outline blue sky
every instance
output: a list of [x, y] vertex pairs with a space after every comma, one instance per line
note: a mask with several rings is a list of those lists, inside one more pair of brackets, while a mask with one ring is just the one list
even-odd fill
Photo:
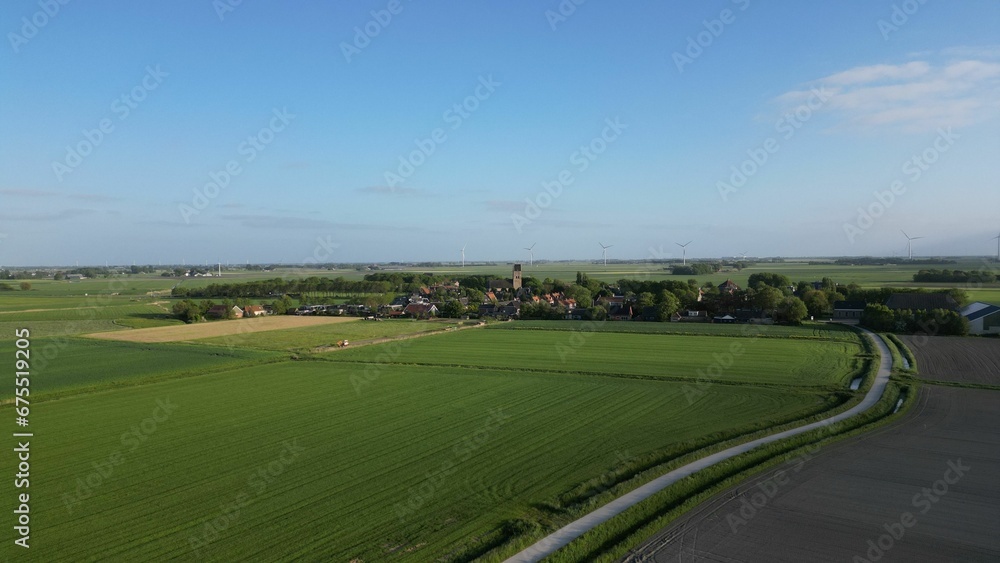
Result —
[[7, 128], [0, 145], [0, 265], [215, 262], [299, 262], [316, 255], [331, 261], [457, 260], [464, 244], [468, 261], [522, 259], [533, 242], [535, 259], [598, 259], [604, 241], [612, 258], [678, 257], [675, 243], [693, 240], [688, 257], [768, 256], [903, 255], [907, 244], [900, 230], [925, 238], [913, 244], [917, 255], [989, 254], [1000, 226], [996, 159], [1000, 144], [1000, 4], [990, 1], [845, 1], [820, 4], [786, 1], [638, 2], [560, 1], [462, 2], [376, 1], [295, 3], [186, 0], [163, 3], [8, 1], [0, 9], [6, 43], [0, 50], [0, 118]]

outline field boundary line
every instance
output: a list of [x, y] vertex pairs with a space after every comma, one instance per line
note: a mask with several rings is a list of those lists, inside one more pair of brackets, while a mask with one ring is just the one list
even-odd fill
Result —
[[[357, 341], [357, 344], [352, 344], [346, 347], [338, 348], [335, 346], [322, 346], [313, 348], [310, 352], [318, 354], [324, 354], [332, 352], [343, 351], [369, 346], [402, 340], [438, 335], [446, 334], [460, 330], [486, 327], [485, 323], [471, 325], [443, 327], [444, 328], [436, 328], [422, 332], [396, 335], [387, 337], [382, 337]], [[352, 362], [348, 360], [343, 363], [367, 363], [365, 362]]]
[[[438, 368], [453, 368], [473, 370], [533, 373], [552, 375], [599, 377], [614, 379], [625, 379], [645, 381], [655, 381], [679, 383], [695, 383], [699, 382], [698, 376], [685, 376], [633, 374], [624, 373], [563, 370], [548, 368], [532, 368], [528, 369], [506, 366], [412, 362], [391, 362], [383, 362], [384, 365]], [[827, 393], [845, 391], [845, 388], [832, 385], [800, 385], [776, 383], [754, 382], [719, 379], [714, 379], [713, 384], [743, 387], [791, 390], [799, 390], [812, 393], [821, 392]], [[329, 361], [345, 364], [366, 364], [371, 362], [363, 360], [333, 360], [321, 359], [318, 361]]]
[[846, 420], [867, 411], [879, 401], [889, 383], [892, 370], [892, 359], [888, 348], [878, 335], [867, 330], [858, 328], [873, 343], [880, 354], [879, 368], [872, 386], [862, 401], [850, 409], [828, 418], [731, 447], [685, 465], [658, 477], [553, 532], [506, 560], [505, 563], [534, 563], [554, 553], [585, 533], [683, 479], [697, 472], [762, 446]]

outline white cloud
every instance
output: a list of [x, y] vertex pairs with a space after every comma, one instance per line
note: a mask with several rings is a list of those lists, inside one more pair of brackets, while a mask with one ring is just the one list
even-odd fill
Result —
[[833, 86], [843, 86], [862, 83], [869, 83], [882, 80], [899, 80], [919, 77], [928, 74], [931, 65], [922, 61], [915, 61], [901, 65], [890, 65], [884, 64], [858, 67], [832, 75], [820, 80], [821, 83]]
[[1000, 63], [970, 58], [960, 58], [944, 62], [914, 61], [897, 65], [885, 64], [856, 67], [809, 82], [803, 88], [784, 93], [774, 100], [786, 110], [805, 101], [816, 87], [834, 94], [820, 110], [839, 120], [834, 129], [901, 132], [922, 132], [942, 127], [961, 127], [983, 123], [1000, 117]]

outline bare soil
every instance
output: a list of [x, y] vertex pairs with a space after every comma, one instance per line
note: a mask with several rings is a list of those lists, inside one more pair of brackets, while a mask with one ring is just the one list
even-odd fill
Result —
[[917, 361], [918, 376], [926, 379], [959, 383], [1000, 384], [1000, 339], [984, 338], [899, 336], [912, 352]]
[[[741, 562], [824, 562], [877, 561], [884, 562], [1000, 561], [1000, 461], [996, 446], [1000, 441], [1000, 391], [923, 386], [916, 403], [902, 419], [871, 433], [822, 447], [716, 496], [677, 520], [624, 560], [663, 563], [712, 561]], [[899, 535], [903, 514], [910, 514], [909, 526]], [[953, 468], [959, 465], [970, 468], [960, 478]], [[933, 501], [924, 496], [925, 489], [937, 489]], [[887, 525], [900, 537], [886, 537]], [[869, 541], [879, 542], [881, 547], [873, 550]]]
[[179, 326], [172, 326], [109, 332], [93, 333], [85, 336], [93, 338], [146, 343], [173, 342], [285, 329], [305, 327], [318, 325], [359, 321], [361, 319], [353, 317], [302, 316], [280, 315], [199, 323]]

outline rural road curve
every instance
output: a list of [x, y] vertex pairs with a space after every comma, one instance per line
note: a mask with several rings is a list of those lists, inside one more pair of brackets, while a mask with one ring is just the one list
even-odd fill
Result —
[[891, 372], [891, 354], [881, 338], [868, 330], [860, 329], [875, 344], [880, 353], [880, 365], [874, 382], [869, 391], [860, 403], [848, 410], [829, 418], [747, 442], [707, 456], [665, 474], [570, 523], [508, 559], [504, 563], [526, 563], [539, 561], [555, 552], [583, 534], [682, 479], [711, 466], [764, 445], [837, 423], [866, 411], [876, 404], [881, 397], [888, 383]]

